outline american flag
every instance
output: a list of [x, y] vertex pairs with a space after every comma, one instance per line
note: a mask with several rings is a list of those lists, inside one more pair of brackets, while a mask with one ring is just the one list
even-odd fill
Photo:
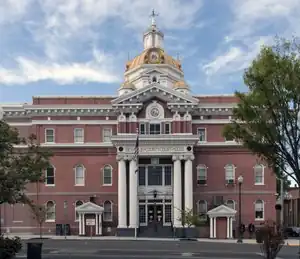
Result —
[[139, 168], [138, 163], [139, 147], [139, 130], [137, 127], [136, 132], [137, 134], [135, 147], [134, 152], [134, 160], [138, 161], [137, 162], [137, 168], [135, 172], [136, 174], [138, 171], [138, 166]]

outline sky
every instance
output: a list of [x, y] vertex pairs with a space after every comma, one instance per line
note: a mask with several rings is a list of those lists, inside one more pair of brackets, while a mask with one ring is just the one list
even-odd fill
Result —
[[0, 0], [0, 103], [31, 102], [32, 96], [41, 95], [115, 95], [124, 79], [123, 75], [126, 61], [140, 53], [143, 49], [142, 40], [143, 33], [150, 24], [150, 14], [153, 8], [158, 12], [157, 25], [165, 33], [165, 51], [175, 57], [179, 56], [182, 61], [186, 82], [190, 85], [192, 94], [230, 94], [237, 90], [246, 91], [246, 87], [243, 83], [243, 72], [258, 54], [262, 44], [272, 45], [275, 36], [290, 38], [300, 34], [300, 0], [146, 0]]

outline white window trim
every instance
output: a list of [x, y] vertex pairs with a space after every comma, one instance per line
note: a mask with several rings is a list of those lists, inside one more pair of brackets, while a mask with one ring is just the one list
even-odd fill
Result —
[[[207, 216], [208, 208], [208, 204], [206, 200], [198, 200], [197, 203], [197, 214], [200, 218], [200, 212], [199, 214], [200, 210], [200, 202], [204, 201], [205, 203], [205, 213]], [[204, 221], [204, 218], [203, 219]]]
[[[104, 166], [102, 170], [102, 182], [103, 184], [101, 185], [106, 186], [112, 186], [113, 184], [113, 167], [111, 165], [107, 164], [105, 165]], [[105, 184], [104, 181], [104, 171], [105, 167], [110, 167], [111, 171], [111, 183], [109, 184]]]
[[[200, 186], [207, 186], [207, 171], [208, 167], [204, 164], [199, 164], [198, 166], [197, 164], [196, 171], [197, 185]], [[198, 180], [199, 176], [198, 178], [199, 174], [199, 169], [201, 168], [205, 168], [205, 177], [206, 183], [204, 184], [198, 184]]]
[[[77, 215], [76, 208], [82, 205], [83, 203], [84, 205], [84, 201], [80, 200], [76, 200], [74, 204], [75, 210], [75, 222], [79, 222], [79, 219], [76, 218]], [[78, 202], [82, 202], [82, 204], [78, 206], [76, 206], [77, 201]]]
[[111, 128], [106, 127], [102, 129], [102, 142], [105, 143], [110, 143], [111, 141], [112, 140], [106, 141], [105, 140], [105, 136], [104, 132], [107, 130], [111, 131], [110, 132], [110, 136], [112, 136], [112, 128]]
[[[52, 144], [56, 142], [55, 139], [55, 129], [53, 128], [45, 128], [45, 143], [50, 144]], [[53, 142], [48, 142], [47, 139], [47, 130], [52, 130], [53, 132]]]
[[[254, 185], [265, 185], [264, 178], [264, 174], [265, 166], [262, 164], [257, 164], [253, 167], [254, 173]], [[256, 173], [255, 169], [257, 166], [261, 166], [262, 168], [262, 181], [261, 183], [257, 183], [256, 180]]]
[[[147, 124], [144, 122], [140, 122], [139, 125], [139, 131], [141, 135], [146, 135], [147, 133], [147, 127], [146, 129]], [[144, 126], [144, 132], [145, 133], [141, 134], [141, 128], [143, 124]]]
[[56, 203], [52, 200], [48, 200], [45, 205], [46, 207], [46, 216], [47, 214], [48, 208], [47, 204], [50, 202], [53, 202], [54, 206], [54, 212], [55, 218], [53, 219], [47, 219], [47, 215], [46, 218], [45, 222], [49, 223], [57, 221], [56, 220]]
[[[228, 201], [234, 201], [233, 202], [233, 206], [234, 204], [233, 209], [236, 210], [236, 201], [232, 199], [228, 199], [228, 200], [227, 199], [225, 204], [228, 205]], [[235, 215], [232, 219], [233, 219], [234, 222], [236, 219]]]
[[[74, 128], [73, 134], [74, 138], [74, 143], [84, 143], [85, 141], [84, 132], [84, 128]], [[83, 139], [82, 141], [76, 141], [76, 133], [74, 133], [78, 130], [81, 130], [82, 131]]]
[[[234, 180], [235, 183], [235, 175], [236, 171], [235, 173], [236, 169], [236, 166], [233, 164], [226, 164], [224, 168], [225, 178], [226, 182], [228, 180]], [[233, 178], [228, 179], [227, 177], [227, 173], [226, 168], [230, 167], [228, 166], [232, 166], [233, 168]]]
[[[206, 143], [207, 141], [207, 129], [203, 127], [199, 127], [197, 128], [198, 142], [202, 143]], [[204, 130], [205, 134], [205, 140], [204, 141], [200, 141], [200, 138], [198, 133], [200, 129]]]
[[45, 169], [45, 186], [49, 187], [47, 186], [51, 187], [55, 186], [56, 178], [56, 169], [52, 164], [48, 167], [52, 167], [54, 172], [54, 184], [47, 184], [47, 176], [46, 178], [47, 174], [47, 169], [49, 168]]
[[110, 202], [111, 210], [111, 219], [107, 220], [106, 220], [104, 216], [105, 210], [103, 212], [103, 221], [106, 222], [112, 222], [113, 220], [113, 202], [110, 200], [105, 200], [103, 203], [103, 209], [105, 209], [104, 204], [105, 206], [105, 202]]
[[255, 216], [255, 221], [264, 221], [265, 215], [265, 204], [264, 200], [260, 199], [257, 199], [254, 203], [254, 213], [256, 214], [256, 205], [257, 201], [261, 201], [263, 206], [263, 211], [262, 209], [263, 213], [263, 218], [256, 218], [256, 215], [253, 216]]
[[[74, 185], [77, 186], [85, 186], [85, 181], [86, 177], [85, 176], [86, 172], [86, 168], [83, 166], [85, 165], [79, 164], [75, 166], [74, 169], [74, 182], [75, 180]], [[76, 178], [77, 180], [76, 175], [76, 168], [78, 167], [82, 167], [83, 169], [83, 184], [76, 184]]]

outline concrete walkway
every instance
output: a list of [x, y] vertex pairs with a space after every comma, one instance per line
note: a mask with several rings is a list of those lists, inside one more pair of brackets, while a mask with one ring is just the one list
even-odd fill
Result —
[[[175, 241], [179, 241], [183, 239], [175, 238], [141, 238], [127, 237], [105, 236], [84, 237], [80, 236], [66, 236], [47, 235], [43, 235], [43, 238], [51, 239], [56, 240], [113, 240], [136, 241], [171, 241], [169, 242]], [[237, 243], [237, 239], [217, 239], [201, 238], [196, 240], [199, 242], [224, 243]], [[17, 234], [7, 234], [4, 236], [11, 237], [17, 236], [19, 237], [23, 240], [35, 239], [39, 239], [39, 235], [29, 235], [19, 234], [15, 233]], [[298, 239], [288, 239], [286, 240], [285, 241], [285, 245], [288, 246], [300, 246], [300, 240]], [[256, 244], [256, 240], [254, 239], [243, 239], [243, 243], [246, 244]]]

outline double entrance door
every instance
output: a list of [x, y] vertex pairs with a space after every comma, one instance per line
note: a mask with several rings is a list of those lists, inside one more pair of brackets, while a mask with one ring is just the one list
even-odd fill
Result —
[[146, 205], [148, 206], [148, 225], [153, 225], [158, 224], [163, 225], [164, 218], [163, 215], [163, 205], [161, 204], [150, 204]]

